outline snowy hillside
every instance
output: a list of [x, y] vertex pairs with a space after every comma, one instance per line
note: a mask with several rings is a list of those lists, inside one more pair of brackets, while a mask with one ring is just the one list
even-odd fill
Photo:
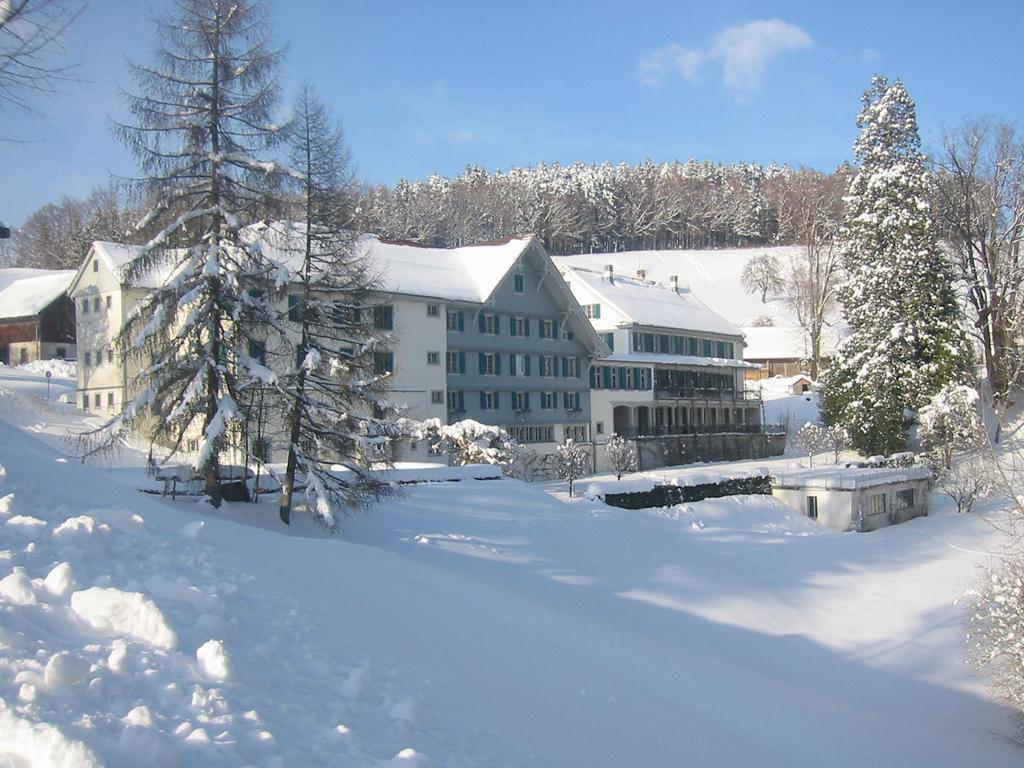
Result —
[[411, 487], [403, 498], [349, 520], [341, 537], [332, 537], [304, 519], [287, 531], [276, 524], [273, 503], [222, 508], [138, 494], [141, 457], [126, 451], [114, 468], [85, 467], [68, 456], [60, 435], [82, 422], [74, 408], [42, 400], [42, 378], [27, 371], [1, 369], [0, 394], [0, 764], [51, 766], [313, 766], [820, 766], [1016, 766], [1023, 754], [1008, 743], [1012, 721], [962, 662], [962, 595], [998, 534], [980, 518], [940, 513], [870, 535], [842, 534], [819, 528], [769, 497], [723, 499], [662, 510], [628, 512], [510, 480], [469, 480]]

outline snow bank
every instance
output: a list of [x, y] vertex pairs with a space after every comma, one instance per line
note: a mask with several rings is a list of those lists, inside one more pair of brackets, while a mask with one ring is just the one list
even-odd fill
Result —
[[8, 709], [3, 709], [0, 713], [0, 761], [6, 766], [31, 768], [36, 766], [50, 768], [102, 768], [102, 764], [96, 756], [85, 744], [68, 738], [56, 727], [47, 723], [35, 723], [17, 716]]
[[117, 588], [94, 587], [75, 592], [71, 595], [71, 607], [81, 620], [96, 630], [125, 635], [158, 648], [173, 649], [177, 646], [177, 636], [167, 623], [163, 614], [157, 605], [143, 594], [136, 592], [127, 592]]
[[77, 376], [77, 363], [74, 361], [69, 361], [58, 359], [53, 359], [49, 360], [38, 360], [16, 366], [18, 369], [42, 375], [49, 371], [56, 378], [75, 379]]

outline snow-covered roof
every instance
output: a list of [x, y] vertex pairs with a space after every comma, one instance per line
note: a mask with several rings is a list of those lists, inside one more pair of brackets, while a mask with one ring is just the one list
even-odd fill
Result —
[[21, 278], [8, 283], [0, 292], [0, 319], [8, 319], [35, 316], [60, 297], [65, 294], [76, 273], [72, 270], [51, 271], [45, 270], [30, 270], [42, 274]]
[[742, 331], [745, 337], [746, 345], [744, 356], [749, 359], [801, 359], [807, 357], [808, 352], [806, 348], [805, 335], [802, 329], [798, 327], [776, 327], [744, 327]]
[[[94, 241], [89, 255], [99, 257], [107, 267], [122, 283], [126, 282], [127, 274], [131, 265], [142, 251], [142, 246], [122, 244], [105, 241]], [[156, 288], [162, 286], [173, 270], [173, 264], [167, 264], [150, 270], [143, 274], [136, 277], [132, 282], [134, 287], [145, 288]]]
[[797, 488], [816, 488], [828, 490], [853, 490], [904, 482], [927, 480], [932, 476], [929, 469], [922, 467], [888, 468], [860, 468], [834, 465], [830, 466], [772, 472], [773, 485], [778, 487]]
[[706, 357], [660, 353], [632, 352], [634, 353], [614, 353], [601, 359], [601, 363], [619, 363], [635, 365], [639, 364], [654, 365], [667, 365], [744, 368], [758, 369], [762, 366], [742, 360], [713, 357]]
[[556, 260], [561, 266], [563, 276], [573, 285], [582, 284], [602, 302], [610, 305], [631, 322], [637, 325], [738, 336], [742, 335], [741, 329], [712, 310], [688, 290], [677, 291], [669, 286], [642, 279], [615, 275], [610, 282], [602, 272], [588, 267], [572, 265], [565, 256]]
[[0, 292], [8, 287], [11, 283], [28, 278], [45, 276], [54, 274], [54, 270], [31, 268], [13, 267], [7, 268], [0, 268]]

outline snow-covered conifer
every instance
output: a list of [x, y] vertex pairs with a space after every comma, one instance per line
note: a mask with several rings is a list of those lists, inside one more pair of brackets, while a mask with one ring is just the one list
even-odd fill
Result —
[[127, 428], [142, 428], [152, 440], [178, 451], [188, 440], [197, 439], [196, 472], [205, 478], [206, 491], [214, 504], [220, 504], [220, 464], [222, 452], [231, 445], [246, 417], [247, 388], [267, 378], [269, 371], [253, 356], [252, 330], [272, 325], [273, 276], [267, 264], [242, 233], [264, 208], [279, 169], [266, 155], [282, 136], [275, 121], [277, 53], [270, 48], [266, 11], [260, 3], [247, 0], [178, 0], [172, 14], [158, 22], [159, 47], [154, 65], [134, 65], [137, 92], [127, 95], [132, 121], [116, 126], [141, 165], [140, 191], [154, 204], [143, 225], [158, 229], [127, 272], [129, 284], [145, 276], [161, 283], [126, 320], [116, 342], [124, 354], [141, 365], [134, 398], [102, 434], [108, 441]]
[[[283, 430], [287, 443], [287, 457], [280, 504], [280, 519], [288, 524], [297, 478], [302, 482], [307, 510], [331, 528], [335, 527], [340, 514], [378, 498], [389, 488], [369, 473], [371, 462], [390, 456], [386, 444], [397, 429], [382, 395], [390, 371], [375, 362], [386, 359], [388, 336], [374, 328], [374, 313], [367, 310], [377, 278], [347, 227], [350, 222], [351, 165], [341, 132], [308, 84], [300, 89], [289, 137], [289, 163], [300, 191], [293, 222], [269, 225], [263, 236], [269, 252], [282, 254], [278, 279], [291, 285], [284, 323], [287, 333], [275, 391], [282, 396]], [[374, 443], [381, 450], [365, 450], [368, 442]]]
[[619, 434], [611, 434], [605, 446], [606, 461], [609, 469], [616, 475], [616, 479], [620, 480], [623, 474], [636, 471], [638, 467], [638, 460], [636, 446]]
[[564, 444], [557, 446], [556, 451], [558, 473], [560, 478], [568, 481], [570, 498], [573, 494], [574, 482], [589, 473], [591, 465], [591, 454], [586, 448], [569, 439]]
[[851, 332], [823, 377], [823, 413], [827, 423], [841, 425], [849, 431], [853, 447], [868, 454], [897, 452], [906, 446], [908, 413], [924, 405], [946, 382], [964, 380], [971, 365], [971, 355], [952, 281], [951, 270], [932, 230], [928, 204], [931, 180], [921, 153], [914, 104], [902, 84], [875, 77], [862, 99], [863, 106], [857, 121], [861, 131], [854, 148], [860, 165], [849, 187], [842, 237], [847, 278], [839, 294]]

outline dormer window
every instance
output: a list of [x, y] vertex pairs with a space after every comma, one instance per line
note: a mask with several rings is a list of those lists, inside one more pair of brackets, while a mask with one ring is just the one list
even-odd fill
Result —
[[521, 294], [525, 292], [525, 278], [524, 274], [518, 272], [513, 275], [513, 288], [515, 293], [519, 293]]

